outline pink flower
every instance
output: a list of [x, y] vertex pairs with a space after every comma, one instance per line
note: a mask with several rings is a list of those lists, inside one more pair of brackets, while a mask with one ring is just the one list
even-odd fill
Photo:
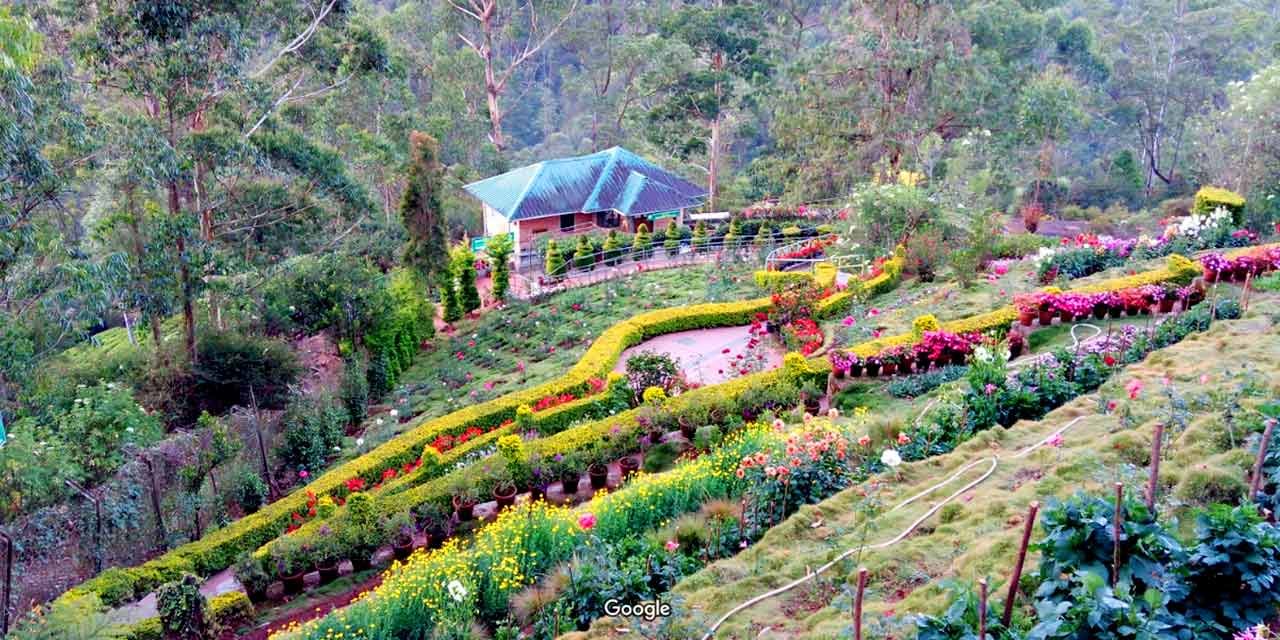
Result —
[[867, 311], [868, 317], [874, 317], [878, 316], [882, 312], [877, 308], [873, 307]]
[[857, 439], [857, 444], [862, 447], [867, 447], [871, 444], [871, 439], [866, 434], [862, 436]]
[[517, 371], [521, 373], [524, 373], [526, 367], [524, 362], [523, 361], [519, 361], [516, 366]]
[[850, 315], [845, 317], [842, 321], [843, 326], [848, 327], [853, 326], [855, 320], [853, 316]]
[[309, 472], [304, 469], [303, 469], [298, 472], [299, 479], [300, 478], [306, 480], [309, 476]]
[[783, 431], [785, 427], [785, 423], [782, 419], [778, 418], [773, 421], [772, 426], [775, 431], [779, 432]]
[[997, 262], [994, 266], [994, 270], [996, 274], [1002, 276], [1008, 273], [1009, 268], [1008, 265], [1002, 262]]
[[1118, 405], [1118, 403], [1114, 400], [1109, 400], [1106, 405], [1108, 414], [1115, 411]]
[[1210, 380], [1210, 376], [1207, 374], [1202, 374], [1199, 378], [1199, 382], [1203, 385], [1207, 384]]
[[590, 513], [585, 513], [578, 517], [578, 525], [585, 531], [589, 531], [595, 527], [597, 521], [595, 516]]
[[1046, 444], [1051, 447], [1058, 448], [1062, 447], [1064, 443], [1064, 437], [1059, 433], [1054, 435], [1046, 441]]
[[493, 381], [486, 381], [483, 386], [486, 391], [490, 391], [493, 389], [495, 385]]
[[993, 395], [996, 390], [996, 386], [991, 383], [987, 383], [984, 388], [985, 395], [989, 396]]
[[1125, 388], [1130, 399], [1136, 399], [1140, 394], [1145, 384], [1139, 379], [1135, 378], [1128, 383]]
[[904, 446], [910, 444], [912, 440], [910, 436], [905, 433], [901, 432], [898, 435], [897, 440], [898, 444]]
[[669, 540], [665, 543], [665, 547], [668, 552], [675, 552], [679, 548], [679, 544], [674, 540]]

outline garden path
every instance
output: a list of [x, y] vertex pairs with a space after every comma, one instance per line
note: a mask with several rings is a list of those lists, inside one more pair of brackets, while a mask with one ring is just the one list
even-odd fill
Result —
[[[733, 377], [735, 364], [739, 361], [738, 356], [747, 352], [747, 344], [752, 338], [748, 326], [738, 326], [690, 330], [657, 336], [625, 350], [615, 366], [615, 371], [625, 372], [627, 360], [635, 354], [646, 351], [667, 354], [677, 361], [686, 378], [689, 382], [705, 385], [721, 383]], [[775, 344], [773, 340], [764, 339], [756, 352], [766, 371], [781, 366], [785, 350]]]

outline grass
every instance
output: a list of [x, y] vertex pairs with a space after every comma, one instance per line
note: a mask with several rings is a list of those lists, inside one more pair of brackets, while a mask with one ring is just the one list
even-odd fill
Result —
[[[1130, 493], [1140, 492], [1147, 476], [1140, 467], [1156, 421], [1169, 422], [1169, 402], [1160, 381], [1165, 378], [1194, 411], [1185, 428], [1173, 428], [1162, 475], [1161, 513], [1185, 523], [1204, 500], [1230, 494], [1249, 468], [1249, 455], [1239, 449], [1248, 430], [1259, 427], [1260, 421], [1241, 420], [1228, 430], [1215, 407], [1246, 379], [1256, 388], [1246, 407], [1280, 392], [1280, 349], [1275, 322], [1261, 311], [1280, 303], [1280, 295], [1258, 295], [1245, 319], [1220, 323], [1129, 367], [1093, 394], [1081, 396], [1038, 421], [985, 431], [950, 454], [903, 466], [900, 479], [889, 475], [799, 511], [742, 554], [715, 563], [681, 582], [671, 595], [683, 607], [676, 614], [696, 626], [709, 623], [737, 603], [793, 580], [863, 540], [863, 528], [872, 528], [865, 540], [873, 543], [893, 537], [952, 490], [983, 471], [976, 468], [958, 482], [912, 506], [869, 519], [858, 515], [873, 501], [888, 507], [938, 482], [975, 459], [997, 455], [1001, 460], [993, 476], [946, 508], [946, 524], [935, 516], [900, 544], [844, 562], [813, 585], [765, 601], [731, 618], [717, 637], [757, 637], [766, 626], [770, 638], [845, 638], [850, 626], [848, 585], [860, 563], [872, 572], [866, 612], [871, 638], [912, 636], [906, 615], [916, 612], [940, 613], [947, 601], [939, 582], [953, 577], [971, 583], [985, 576], [997, 583], [1008, 577], [1027, 504], [1086, 490], [1099, 491], [1119, 479]], [[1010, 453], [1032, 445], [1077, 418], [1061, 449], [1045, 449], [1015, 461]], [[1114, 398], [1136, 418], [1127, 429], [1117, 415], [1100, 414], [1098, 406]], [[1136, 377], [1148, 387], [1136, 401], [1126, 400], [1123, 386]], [[580, 637], [605, 637], [620, 621], [604, 619]], [[1241, 362], [1250, 362], [1254, 374], [1240, 374]]]
[[[597, 336], [610, 325], [646, 310], [714, 301], [737, 300], [759, 295], [751, 279], [751, 266], [717, 264], [647, 272], [616, 280], [559, 293], [540, 303], [513, 302], [503, 309], [489, 312], [476, 319], [459, 322], [453, 335], [438, 335], [401, 377], [398, 389], [389, 398], [404, 419], [410, 416], [435, 417], [555, 378], [574, 364]], [[404, 429], [403, 423], [374, 415], [365, 425], [363, 450], [389, 439]]]

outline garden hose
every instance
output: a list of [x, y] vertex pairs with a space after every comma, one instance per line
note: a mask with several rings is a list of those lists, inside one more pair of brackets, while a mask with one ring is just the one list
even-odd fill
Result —
[[[984, 463], [990, 464], [982, 475], [951, 494], [918, 518], [892, 539], [874, 544], [850, 548], [832, 560], [804, 576], [778, 588], [754, 597], [734, 607], [718, 619], [700, 640], [709, 640], [713, 635], [730, 617], [758, 603], [791, 590], [809, 581], [855, 553], [889, 547], [901, 541], [948, 503], [985, 481], [997, 470], [1000, 459], [997, 455], [973, 461], [963, 466], [941, 482], [929, 487], [894, 506], [888, 513], [892, 513], [954, 482], [969, 470]], [[1081, 416], [1073, 419], [1038, 442], [1010, 456], [1015, 459], [1023, 457], [1043, 446], [1072, 427], [1085, 417]]]

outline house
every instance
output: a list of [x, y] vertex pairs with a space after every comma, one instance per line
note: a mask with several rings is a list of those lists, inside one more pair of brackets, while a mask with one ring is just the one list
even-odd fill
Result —
[[534, 248], [539, 239], [612, 228], [632, 232], [643, 222], [653, 232], [673, 220], [682, 223], [685, 210], [700, 206], [708, 194], [706, 190], [649, 162], [620, 146], [591, 154], [544, 161], [466, 185], [464, 189], [483, 203], [485, 236], [512, 232], [517, 247], [523, 252]]

